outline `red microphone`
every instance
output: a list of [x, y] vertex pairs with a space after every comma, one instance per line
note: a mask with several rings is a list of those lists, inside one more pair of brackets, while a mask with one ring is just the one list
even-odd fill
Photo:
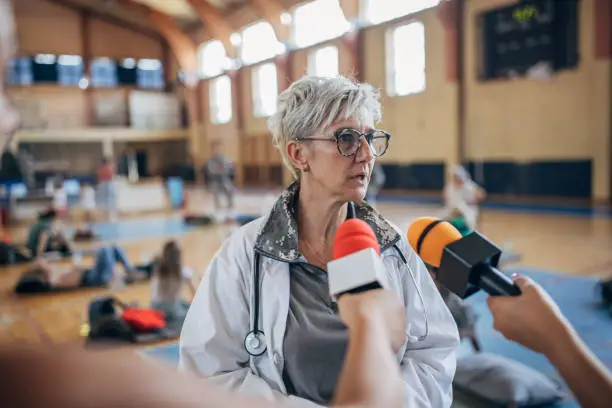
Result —
[[328, 270], [330, 293], [331, 297], [335, 300], [344, 293], [359, 293], [369, 290], [387, 287], [386, 276], [386, 270], [380, 256], [380, 247], [373, 230], [366, 222], [359, 219], [354, 218], [347, 220], [340, 225], [334, 238], [333, 249], [333, 260], [328, 263]]

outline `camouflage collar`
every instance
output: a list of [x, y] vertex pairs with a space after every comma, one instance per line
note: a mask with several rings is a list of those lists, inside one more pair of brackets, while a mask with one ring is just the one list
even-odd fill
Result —
[[[280, 261], [291, 262], [303, 260], [299, 248], [297, 222], [295, 211], [295, 205], [300, 185], [296, 182], [283, 191], [275, 203], [268, 217], [255, 242], [255, 250]], [[371, 226], [375, 233], [381, 248], [381, 252], [394, 245], [400, 238], [398, 232], [380, 215], [366, 203], [355, 203], [355, 213], [356, 217], [365, 221]]]

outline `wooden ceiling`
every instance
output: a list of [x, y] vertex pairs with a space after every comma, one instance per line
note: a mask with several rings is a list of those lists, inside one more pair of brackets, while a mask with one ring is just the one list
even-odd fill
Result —
[[[156, 27], [142, 10], [151, 9], [164, 14], [171, 18], [178, 27], [190, 34], [204, 26], [203, 22], [193, 4], [204, 3], [216, 14], [230, 20], [233, 14], [248, 12], [265, 19], [261, 9], [256, 6], [261, 2], [257, 0], [47, 0], [53, 3], [60, 4], [77, 9], [89, 11], [100, 16], [120, 20], [137, 28], [153, 32], [157, 31]], [[285, 9], [290, 8], [294, 5], [308, 0], [268, 0]], [[28, 0], [17, 0], [16, 3], [28, 4]]]

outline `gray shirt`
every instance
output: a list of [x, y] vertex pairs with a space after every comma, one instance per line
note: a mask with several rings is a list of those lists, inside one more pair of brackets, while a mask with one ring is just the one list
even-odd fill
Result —
[[321, 405], [327, 405], [331, 402], [345, 357], [348, 340], [348, 332], [337, 311], [337, 305], [331, 301], [329, 293], [328, 276], [326, 272], [307, 263], [295, 262], [290, 265], [290, 302], [284, 341], [284, 351], [285, 361], [283, 377], [288, 393], [310, 400]]

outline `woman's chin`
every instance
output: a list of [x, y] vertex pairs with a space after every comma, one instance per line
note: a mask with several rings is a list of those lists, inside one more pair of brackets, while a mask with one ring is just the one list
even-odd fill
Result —
[[367, 187], [365, 186], [350, 187], [346, 187], [344, 196], [346, 201], [361, 202], [365, 198], [367, 191]]

